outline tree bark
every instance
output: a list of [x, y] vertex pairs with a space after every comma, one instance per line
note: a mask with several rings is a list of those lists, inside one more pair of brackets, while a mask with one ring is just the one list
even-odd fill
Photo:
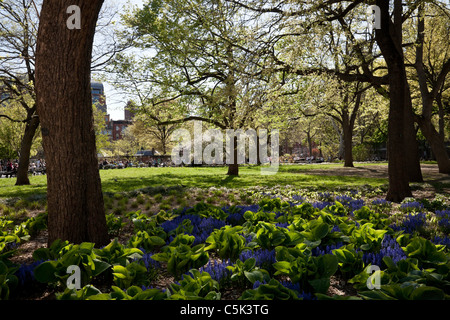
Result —
[[344, 153], [344, 167], [354, 167], [353, 160], [352, 140], [353, 136], [352, 134], [353, 130], [353, 128], [350, 124], [348, 120], [348, 116], [344, 118], [342, 123], [343, 129]]
[[234, 154], [233, 158], [233, 162], [228, 164], [228, 170], [227, 175], [234, 176], [238, 176], [239, 174], [239, 166], [237, 156], [238, 158], [238, 148], [237, 143], [238, 145], [238, 140], [236, 136], [234, 136], [233, 139], [234, 139], [233, 154]]
[[16, 185], [30, 185], [30, 181], [28, 175], [28, 170], [29, 166], [31, 149], [33, 142], [34, 137], [39, 126], [39, 119], [35, 114], [26, 124], [24, 135], [21, 142], [21, 146], [19, 158], [19, 164], [16, 179]]
[[396, 24], [394, 25], [390, 18], [389, 5], [390, 1], [378, 0], [376, 2], [381, 12], [381, 28], [376, 30], [376, 40], [381, 50], [387, 64], [389, 76], [389, 95], [390, 101], [388, 127], [388, 147], [389, 161], [388, 166], [389, 188], [386, 196], [386, 200], [394, 202], [400, 202], [406, 197], [413, 196], [409, 184], [408, 170], [406, 164], [405, 129], [409, 125], [405, 120], [407, 104], [407, 80], [401, 44], [401, 13], [401, 1], [394, 0], [394, 16]]
[[[443, 128], [444, 124], [444, 114], [439, 94], [445, 81], [446, 76], [450, 70], [450, 59], [445, 63], [436, 79], [431, 80], [432, 77], [428, 76], [424, 62], [424, 54], [423, 50], [425, 35], [425, 21], [426, 17], [425, 10], [425, 3], [420, 3], [418, 9], [417, 29], [416, 52], [416, 60], [414, 65], [417, 72], [418, 79], [422, 102], [422, 112], [420, 116], [416, 116], [416, 121], [427, 141], [430, 145], [434, 155], [435, 155], [440, 173], [450, 174], [450, 160], [445, 147], [445, 136]], [[433, 103], [435, 99], [439, 108], [439, 132], [435, 129], [432, 118]]]
[[[44, 0], [41, 11], [36, 54], [36, 81], [37, 111], [39, 116], [47, 169], [48, 239], [48, 245], [57, 239], [67, 240], [73, 243], [94, 242], [98, 247], [107, 244], [109, 240], [107, 229], [96, 148], [90, 82], [90, 69], [93, 39], [99, 12], [104, 0], [83, 1], [79, 0], [66, 0], [54, 1]], [[70, 5], [77, 5], [81, 10], [81, 29], [68, 29], [67, 20], [72, 16], [66, 12]]]
[[428, 143], [429, 143], [438, 165], [439, 172], [441, 173], [450, 174], [450, 160], [447, 151], [445, 147], [445, 142], [441, 134], [437, 132], [430, 120], [426, 120], [422, 117], [418, 117], [418, 123], [420, 128]]
[[405, 161], [405, 165], [408, 171], [407, 173], [409, 182], [423, 182], [423, 178], [420, 165], [420, 159], [419, 148], [417, 140], [417, 136], [414, 124], [414, 115], [412, 107], [411, 93], [406, 77], [403, 81], [405, 88], [405, 114], [404, 118], [405, 128], [405, 150], [406, 156]]

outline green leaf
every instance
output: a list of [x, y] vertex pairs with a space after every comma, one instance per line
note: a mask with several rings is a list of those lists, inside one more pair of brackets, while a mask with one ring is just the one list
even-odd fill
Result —
[[413, 300], [444, 300], [445, 296], [444, 292], [440, 289], [433, 287], [427, 286], [423, 286], [414, 290], [411, 294], [410, 299]]
[[314, 228], [312, 232], [313, 232], [314, 239], [318, 240], [323, 238], [328, 234], [329, 228], [328, 224], [324, 223], [320, 223], [317, 227]]
[[37, 266], [34, 270], [34, 275], [37, 281], [38, 281], [42, 283], [49, 283], [53, 282], [57, 280], [57, 278], [55, 275], [58, 269], [57, 266], [58, 263], [55, 261], [46, 261]]
[[91, 254], [95, 244], [93, 243], [88, 242], [84, 242], [79, 245], [79, 252], [82, 254], [90, 255]]
[[328, 277], [323, 277], [325, 278], [314, 279], [308, 280], [309, 284], [313, 287], [314, 291], [320, 293], [326, 293], [330, 285], [330, 278]]

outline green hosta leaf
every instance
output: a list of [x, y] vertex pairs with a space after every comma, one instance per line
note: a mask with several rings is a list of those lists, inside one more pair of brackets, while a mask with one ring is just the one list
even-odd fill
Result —
[[89, 254], [91, 254], [95, 244], [93, 243], [85, 242], [80, 244], [78, 249], [81, 254], [91, 255]]
[[325, 223], [321, 223], [313, 229], [313, 233], [314, 239], [321, 239], [325, 237], [328, 233], [329, 229], [329, 225]]
[[34, 270], [34, 275], [37, 281], [38, 281], [42, 283], [49, 283], [53, 282], [57, 280], [57, 278], [55, 274], [58, 270], [58, 266], [57, 268], [58, 262], [56, 261], [46, 261], [37, 266]]
[[318, 293], [326, 293], [330, 285], [330, 278], [328, 277], [324, 278], [314, 279], [308, 280], [309, 284], [313, 287], [314, 291]]
[[338, 260], [336, 256], [328, 254], [322, 256], [320, 256], [318, 262], [318, 268], [319, 274], [325, 277], [331, 277], [337, 271], [338, 267]]
[[444, 300], [445, 296], [444, 292], [440, 289], [433, 287], [427, 286], [423, 286], [414, 290], [411, 294], [410, 299], [413, 300]]

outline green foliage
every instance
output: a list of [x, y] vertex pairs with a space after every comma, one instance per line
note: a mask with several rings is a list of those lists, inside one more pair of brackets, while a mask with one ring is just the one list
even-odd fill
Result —
[[52, 248], [47, 251], [43, 250], [36, 254], [37, 257], [56, 255], [58, 259], [43, 262], [34, 269], [34, 275], [37, 280], [42, 283], [55, 284], [65, 284], [65, 282], [70, 275], [66, 272], [69, 266], [76, 266], [80, 267], [81, 273], [81, 283], [84, 285], [88, 284], [92, 279], [111, 267], [112, 266], [108, 263], [99, 259], [99, 258], [94, 252], [94, 244], [92, 243], [85, 242], [78, 245], [68, 244], [62, 247], [60, 251], [56, 251], [63, 242], [57, 241]]
[[256, 289], [249, 289], [243, 292], [239, 300], [297, 300], [299, 299], [296, 292], [292, 290], [285, 287], [275, 279], [270, 279], [269, 283], [259, 285]]
[[276, 214], [275, 212], [261, 210], [261, 209], [256, 212], [250, 211], [246, 211], [243, 216], [244, 219], [254, 225], [260, 221], [263, 221], [270, 222], [274, 221]]
[[119, 243], [117, 239], [115, 239], [106, 246], [100, 249], [94, 248], [94, 252], [98, 258], [112, 265], [117, 265], [124, 266], [128, 265], [131, 261], [136, 260], [141, 258], [143, 254], [142, 251], [134, 247], [128, 248]]
[[191, 274], [184, 274], [182, 279], [178, 283], [174, 283], [170, 284], [170, 293], [168, 294], [168, 298], [174, 300], [220, 300], [221, 294], [219, 291], [219, 283], [215, 280], [212, 279], [210, 275], [206, 272], [201, 272], [195, 269], [192, 269], [188, 272]]
[[241, 226], [236, 226], [232, 227], [228, 225], [224, 227], [211, 233], [211, 234], [205, 241], [208, 245], [204, 250], [215, 250], [221, 259], [228, 259], [236, 260], [241, 252], [245, 249], [247, 249], [246, 244], [245, 238], [238, 233], [244, 228]]
[[414, 237], [407, 246], [403, 248], [408, 257], [417, 259], [420, 262], [419, 267], [426, 268], [438, 268], [441, 266], [449, 264], [449, 257], [445, 254], [444, 250], [444, 246], [437, 246], [430, 241], [421, 237]]
[[279, 198], [264, 198], [260, 200], [258, 204], [261, 209], [261, 210], [266, 211], [272, 212], [273, 211], [281, 211], [281, 210], [289, 208], [289, 203], [285, 201], [283, 201]]
[[302, 204], [294, 206], [291, 210], [292, 215], [294, 216], [298, 216], [304, 219], [311, 219], [314, 217], [318, 210], [314, 208], [312, 204], [308, 202], [307, 202], [302, 203]]
[[166, 243], [164, 239], [158, 236], [155, 236], [151, 235], [146, 231], [139, 231], [131, 237], [128, 242], [128, 246], [135, 248], [142, 248], [146, 251], [153, 251], [165, 245]]
[[18, 268], [15, 266], [9, 266], [4, 262], [0, 260], [0, 300], [8, 300], [10, 295], [11, 290], [13, 290], [18, 284], [18, 280], [16, 276], [14, 274], [15, 272]]
[[293, 248], [281, 247], [276, 247], [276, 252], [277, 262], [273, 264], [276, 270], [275, 275], [281, 274], [288, 275], [293, 283], [300, 283], [301, 288], [311, 288], [314, 292], [325, 293], [330, 285], [330, 277], [338, 270], [338, 260], [336, 256], [328, 254], [316, 257], [310, 255], [310, 251], [303, 243]]
[[221, 209], [211, 204], [206, 203], [202, 202], [195, 204], [192, 208], [188, 208], [185, 213], [186, 214], [198, 215], [199, 216], [205, 218], [211, 217], [220, 220], [224, 220], [228, 217], [228, 213], [227, 213]]
[[118, 236], [123, 228], [126, 224], [127, 223], [123, 222], [123, 218], [121, 217], [116, 217], [114, 213], [109, 213], [111, 214], [106, 214], [106, 222], [108, 230], [108, 233], [113, 236]]
[[196, 237], [183, 234], [180, 234], [174, 238], [170, 244], [161, 249], [162, 252], [152, 255], [152, 259], [162, 262], [167, 262], [167, 270], [173, 275], [178, 278], [185, 272], [191, 269], [201, 267], [208, 261], [209, 257], [208, 253], [205, 250], [205, 244], [200, 244], [192, 247], [192, 244]]
[[150, 281], [147, 274], [147, 270], [142, 261], [138, 262], [139, 261], [133, 261], [125, 266], [121, 265], [116, 265], [112, 267], [113, 275], [113, 280], [115, 284], [119, 287], [124, 289], [128, 288], [133, 285], [141, 286], [145, 286], [149, 285]]
[[253, 284], [257, 281], [261, 282], [269, 280], [270, 276], [268, 272], [264, 269], [262, 269], [256, 266], [256, 262], [255, 258], [249, 258], [244, 262], [238, 259], [233, 265], [227, 267], [232, 273], [231, 280], [236, 283], [241, 287], [245, 287], [249, 285], [249, 283]]
[[0, 231], [0, 254], [6, 251], [10, 248], [11, 245], [20, 243], [21, 241], [20, 237], [15, 234], [11, 234], [6, 231]]
[[91, 285], [87, 285], [79, 290], [71, 289], [66, 288], [65, 292], [59, 293], [58, 292], [56, 296], [58, 300], [164, 300], [167, 296], [165, 293], [158, 289], [148, 289], [144, 290], [140, 287], [134, 286], [129, 287], [124, 290], [116, 286], [112, 286], [112, 292], [108, 293], [103, 293], [98, 289]]
[[376, 251], [380, 249], [382, 241], [387, 230], [375, 229], [373, 223], [365, 223], [358, 228], [354, 229], [352, 233], [351, 241], [357, 246], [361, 249], [366, 251], [368, 250], [372, 250]]
[[355, 250], [353, 245], [348, 245], [338, 249], [332, 250], [333, 254], [337, 257], [338, 261], [339, 269], [343, 276], [348, 279], [357, 274], [362, 270], [364, 266], [362, 258], [364, 252]]
[[440, 289], [433, 287], [421, 285], [414, 283], [407, 283], [403, 284], [393, 284], [389, 285], [381, 286], [380, 290], [375, 290], [359, 292], [359, 295], [368, 300], [444, 300], [446, 297], [445, 293]]
[[359, 224], [372, 223], [374, 228], [378, 229], [382, 229], [386, 227], [389, 223], [389, 217], [387, 214], [379, 212], [374, 212], [376, 211], [372, 210], [366, 206], [364, 206], [360, 209], [354, 211], [354, 217], [358, 220]]
[[258, 245], [265, 249], [271, 250], [278, 246], [282, 245], [289, 246], [294, 246], [304, 240], [304, 236], [300, 233], [296, 231], [291, 231], [285, 228], [279, 227], [271, 223], [265, 222], [259, 222], [256, 226], [256, 241]]

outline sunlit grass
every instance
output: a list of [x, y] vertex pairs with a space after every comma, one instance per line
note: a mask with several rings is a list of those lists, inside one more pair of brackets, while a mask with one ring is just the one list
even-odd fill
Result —
[[[303, 172], [318, 169], [329, 169], [342, 167], [342, 164], [332, 164], [320, 165], [313, 164], [309, 165], [300, 165], [280, 166], [277, 173], [273, 175], [261, 175], [261, 167], [255, 166], [241, 166], [238, 176], [227, 176], [227, 167], [196, 167], [138, 168], [100, 170], [103, 191], [111, 193], [126, 192], [145, 188], [163, 186], [167, 187], [179, 186], [203, 188], [216, 187], [241, 188], [257, 186], [265, 186], [270, 187], [280, 185], [292, 185], [290, 186], [324, 189], [346, 186], [359, 186], [364, 185], [379, 186], [387, 183], [386, 179], [359, 177], [337, 176], [332, 175], [320, 176], [309, 173], [304, 175]], [[30, 176], [31, 186], [14, 186], [16, 178], [6, 178], [0, 179], [0, 198], [13, 198], [11, 197], [39, 199], [46, 195], [46, 176]]]

